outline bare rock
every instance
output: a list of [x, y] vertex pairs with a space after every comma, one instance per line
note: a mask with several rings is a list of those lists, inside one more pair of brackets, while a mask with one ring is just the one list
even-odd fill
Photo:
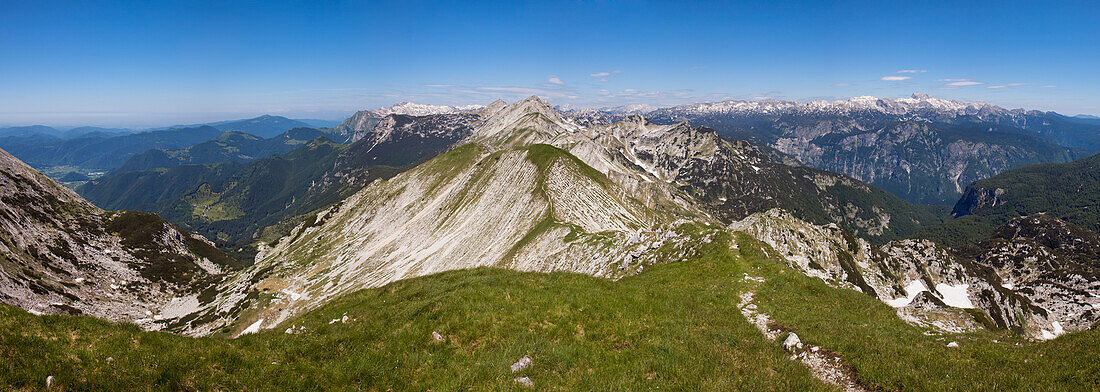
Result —
[[521, 385], [525, 387], [534, 387], [533, 381], [528, 377], [524, 376], [525, 377], [518, 377], [514, 379], [514, 382]]
[[801, 349], [802, 344], [799, 338], [795, 333], [791, 332], [788, 336], [783, 342], [783, 346], [786, 350], [794, 352], [797, 349]]
[[511, 372], [518, 372], [525, 369], [531, 365], [532, 361], [529, 356], [524, 356], [517, 361], [511, 365]]

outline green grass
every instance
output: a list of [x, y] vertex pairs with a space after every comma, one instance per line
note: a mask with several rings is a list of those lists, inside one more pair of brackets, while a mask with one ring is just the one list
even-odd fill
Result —
[[[1096, 388], [1100, 373], [1096, 332], [1078, 333], [1040, 344], [1016, 341], [995, 333], [945, 337], [929, 335], [896, 319], [889, 307], [855, 291], [833, 289], [770, 260], [754, 241], [740, 237], [741, 253], [729, 249], [730, 236], [718, 231], [714, 242], [694, 241], [698, 250], [687, 260], [655, 266], [638, 275], [614, 281], [567, 273], [539, 274], [485, 268], [447, 272], [353, 293], [275, 329], [237, 339], [193, 338], [139, 331], [136, 327], [80, 317], [34, 316], [9, 306], [0, 306], [0, 384], [13, 389], [41, 389], [48, 374], [67, 390], [505, 390], [517, 388], [511, 379], [518, 375], [531, 377], [538, 390], [830, 390], [796, 362], [790, 361], [777, 343], [768, 341], [738, 313], [738, 294], [749, 286], [741, 277], [747, 272], [768, 278], [758, 289], [758, 304], [784, 326], [796, 330], [805, 341], [842, 353], [868, 383], [897, 390], [1067, 390]], [[535, 361], [530, 368], [514, 375], [508, 365], [526, 354]], [[293, 324], [305, 330], [291, 336], [281, 331]], [[709, 232], [701, 227], [687, 227], [696, 237]], [[946, 349], [947, 339], [960, 341], [960, 349]], [[447, 338], [440, 344], [431, 340], [433, 330]], [[328, 324], [346, 314], [351, 322]]]

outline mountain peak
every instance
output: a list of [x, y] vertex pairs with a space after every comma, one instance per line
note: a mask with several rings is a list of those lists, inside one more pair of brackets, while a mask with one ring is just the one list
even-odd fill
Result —
[[538, 143], [545, 143], [558, 138], [563, 135], [577, 132], [579, 127], [565, 119], [560, 112], [538, 96], [532, 96], [511, 104], [505, 104], [501, 101], [495, 102], [480, 113], [483, 119], [482, 124], [477, 128], [472, 136], [473, 140], [491, 145], [501, 145], [513, 143], [527, 144]]

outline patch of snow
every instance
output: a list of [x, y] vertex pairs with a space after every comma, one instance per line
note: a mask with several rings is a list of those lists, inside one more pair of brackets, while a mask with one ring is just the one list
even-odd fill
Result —
[[906, 297], [903, 297], [885, 301], [889, 305], [893, 307], [903, 307], [909, 305], [920, 292], [927, 291], [927, 289], [921, 280], [915, 280], [910, 282], [905, 286]]
[[264, 319], [260, 319], [246, 328], [247, 329], [243, 330], [239, 336], [259, 332], [260, 329], [264, 321]]
[[[969, 286], [968, 284], [951, 285], [940, 283], [934, 287], [942, 296], [942, 300], [946, 305], [957, 308], [975, 308], [968, 295], [967, 290]], [[884, 301], [890, 306], [898, 308], [908, 306], [918, 294], [929, 289], [919, 280], [913, 280], [905, 286], [906, 297], [899, 298]]]
[[296, 301], [302, 297], [303, 297], [303, 295], [299, 293], [292, 291], [288, 289], [284, 288], [279, 291], [283, 293], [290, 297], [291, 301]]
[[936, 285], [936, 290], [943, 295], [942, 301], [949, 306], [960, 308], [975, 308], [975, 307], [969, 298], [967, 291], [969, 284], [949, 285], [941, 283]]
[[1051, 329], [1049, 330], [1045, 329], [1041, 330], [1040, 340], [1050, 340], [1055, 338], [1065, 333], [1065, 331], [1062, 326], [1058, 321], [1051, 322]]

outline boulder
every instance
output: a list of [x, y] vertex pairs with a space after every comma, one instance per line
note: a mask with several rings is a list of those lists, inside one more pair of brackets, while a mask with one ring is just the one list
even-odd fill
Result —
[[511, 372], [517, 372], [523, 370], [530, 366], [532, 362], [531, 358], [528, 356], [524, 356], [517, 361], [511, 365]]
[[521, 385], [525, 387], [533, 387], [534, 385], [532, 380], [528, 377], [524, 376], [525, 377], [518, 377], [514, 379], [514, 382]]
[[788, 336], [783, 342], [783, 347], [787, 350], [792, 352], [798, 349], [802, 349], [802, 344], [799, 338], [795, 333], [791, 332]]

